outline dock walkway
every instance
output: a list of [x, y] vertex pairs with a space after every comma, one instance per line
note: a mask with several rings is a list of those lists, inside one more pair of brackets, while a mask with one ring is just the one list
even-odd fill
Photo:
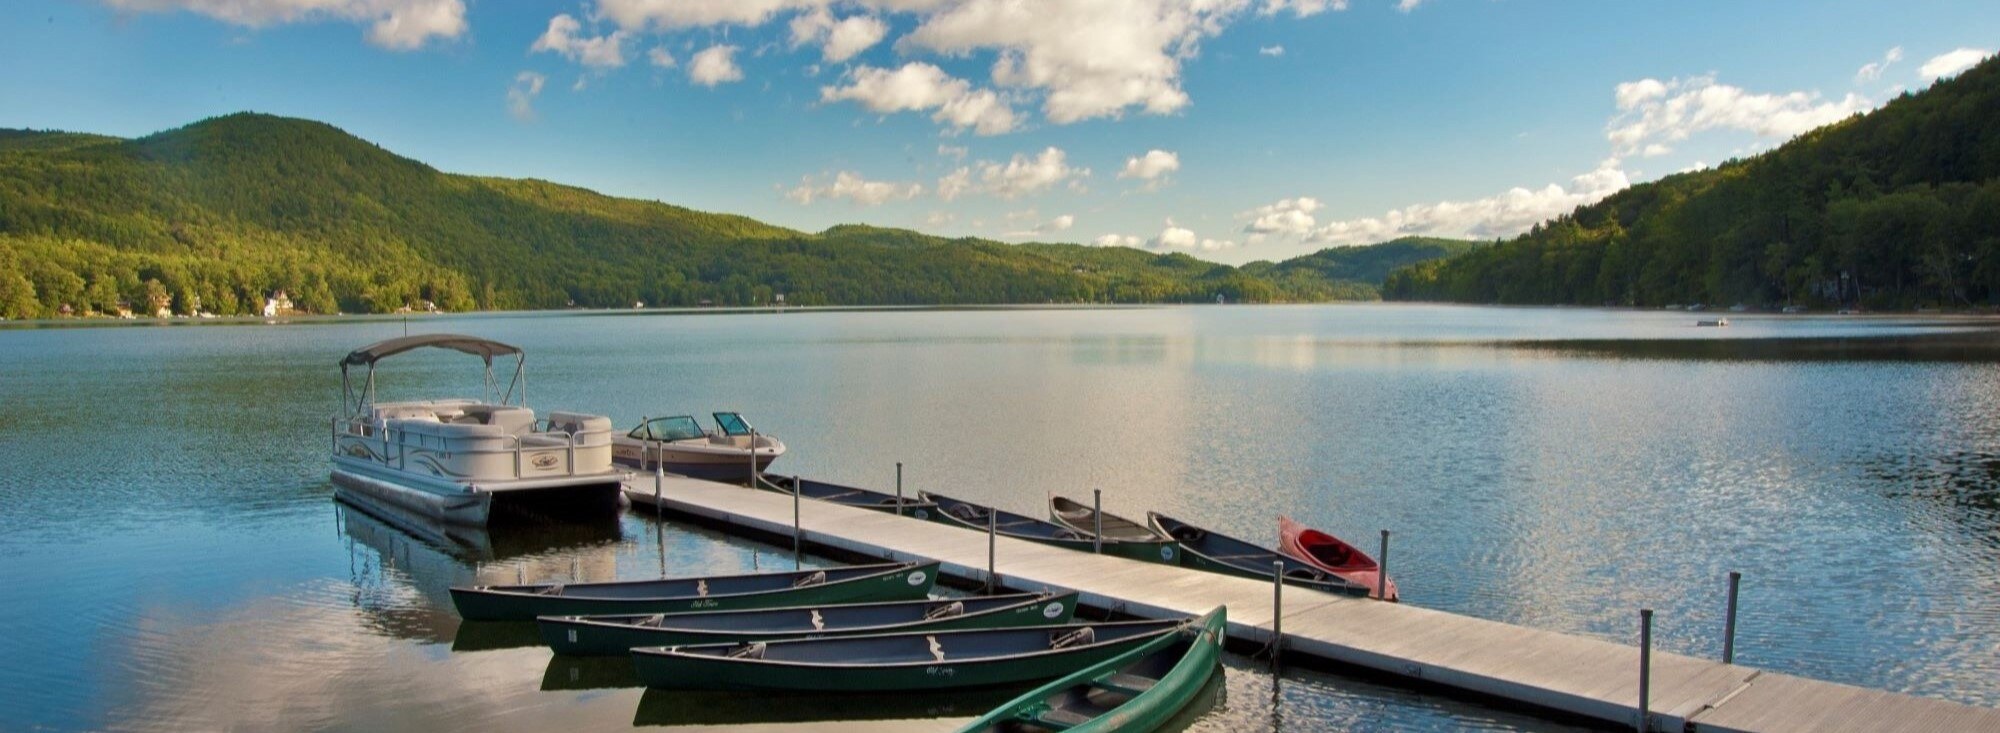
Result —
[[[1413, 606], [1346, 597], [1286, 586], [1281, 625], [1285, 654], [1293, 659], [1302, 654], [1623, 726], [1638, 721], [1639, 649], [1591, 638], [1523, 627]], [[2000, 730], [2000, 710], [1796, 677], [1654, 650], [1651, 660], [1650, 729], [1668, 731], [1925, 731]], [[1266, 582], [1075, 551], [1004, 537], [997, 538], [996, 564], [1001, 586], [1019, 592], [1053, 588], [1079, 591], [1085, 605], [1145, 618], [1179, 618], [1228, 605], [1231, 636], [1263, 644], [1272, 640], [1272, 586]], [[799, 507], [804, 542], [872, 557], [939, 560], [948, 575], [985, 582], [989, 538], [983, 533], [907, 517], [807, 499]], [[662, 487], [661, 510], [764, 534], [792, 535], [794, 506], [788, 495], [693, 479], [667, 477]], [[636, 507], [654, 506], [653, 479], [644, 477], [627, 490]]]

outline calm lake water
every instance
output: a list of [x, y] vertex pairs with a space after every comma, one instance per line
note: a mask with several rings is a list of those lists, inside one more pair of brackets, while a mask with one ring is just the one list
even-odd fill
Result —
[[[1136, 516], [1151, 508], [1263, 540], [1283, 512], [1372, 547], [1379, 528], [1395, 531], [1391, 563], [1407, 603], [1630, 643], [1639, 607], [1656, 608], [1659, 645], [1689, 655], [1718, 656], [1726, 572], [1745, 572], [1737, 661], [1794, 674], [2000, 706], [2000, 354], [1984, 320], [1737, 316], [1731, 329], [1697, 329], [1686, 312], [1359, 306], [478, 316], [410, 321], [411, 332], [470, 332], [527, 348], [533, 406], [606, 413], [625, 426], [645, 416], [736, 409], [791, 446], [780, 470], [887, 489], [901, 460], [908, 483], [1039, 514], [1045, 492], [1104, 490], [1107, 509]], [[333, 502], [327, 478], [326, 421], [338, 402], [337, 359], [351, 348], [404, 332], [400, 321], [0, 331], [0, 660], [0, 727], [34, 729], [569, 730], [849, 717], [973, 715], [994, 700], [770, 701], [640, 691], [616, 669], [555, 659], [504, 630], [460, 627], [444, 589], [476, 579], [640, 577], [790, 566], [779, 549], [637, 514], [598, 526], [419, 539]], [[1188, 724], [1192, 730], [1559, 728], [1535, 717], [1340, 676], [1290, 672], [1276, 682], [1254, 662], [1232, 656], [1224, 681]], [[385, 363], [383, 397], [477, 396], [478, 362], [458, 355], [411, 356]]]

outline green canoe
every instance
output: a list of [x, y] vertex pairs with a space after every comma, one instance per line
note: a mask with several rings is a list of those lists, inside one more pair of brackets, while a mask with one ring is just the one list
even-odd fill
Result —
[[1175, 634], [1161, 637], [1123, 655], [1037, 688], [999, 707], [978, 720], [959, 729], [959, 733], [972, 733], [1037, 730], [1101, 733], [1148, 733], [1166, 724], [1197, 697], [1216, 670], [1226, 623], [1226, 608], [1218, 607]]
[[594, 616], [546, 616], [538, 619], [543, 641], [558, 655], [626, 655], [634, 647], [735, 643], [926, 630], [997, 628], [1070, 623], [1076, 608], [1077, 592], [1061, 593], [1028, 593], [952, 599], [821, 605], [775, 609], [642, 615]]
[[1113, 658], [1158, 638], [1178, 633], [1186, 621], [1131, 621], [1000, 629], [902, 633], [734, 644], [632, 649], [637, 675], [648, 687], [686, 689], [884, 692], [951, 690], [1047, 680]]
[[[939, 521], [983, 532], [987, 531], [989, 516], [995, 517], [995, 534], [1091, 553], [1096, 551], [1095, 542], [1088, 532], [1081, 532], [1052, 522], [926, 492], [919, 492], [922, 498], [937, 504]], [[1178, 544], [1163, 536], [1153, 539], [1136, 541], [1105, 539], [1102, 543], [1102, 554], [1173, 565], [1180, 564]]]
[[761, 474], [758, 488], [789, 495], [796, 489], [805, 498], [890, 513], [899, 513], [921, 520], [933, 520], [937, 506], [916, 496], [899, 497], [884, 492], [777, 474]]
[[624, 614], [755, 609], [825, 603], [926, 599], [937, 578], [939, 562], [923, 563], [891, 563], [769, 573], [614, 582], [454, 587], [449, 591], [460, 616], [467, 620], [530, 620], [546, 615]]

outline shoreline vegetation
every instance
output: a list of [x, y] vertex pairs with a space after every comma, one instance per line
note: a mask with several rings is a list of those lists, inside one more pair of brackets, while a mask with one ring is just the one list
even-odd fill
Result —
[[1412, 264], [1390, 275], [1383, 288], [1385, 299], [1502, 304], [1622, 305], [1644, 307], [1700, 303], [1717, 312], [1732, 304], [1809, 306], [1816, 310], [1989, 310], [2000, 304], [2000, 124], [2000, 60], [1991, 59], [1919, 92], [1906, 92], [1881, 108], [1811, 131], [1763, 154], [1635, 185], [1515, 237], [1452, 259]]
[[241, 112], [134, 139], [54, 131], [0, 130], [0, 318], [257, 315], [554, 310], [569, 308], [1240, 302], [1320, 302], [1379, 299], [1379, 285], [1395, 267], [1466, 252], [1484, 243], [1412, 237], [1365, 247], [1334, 248], [1280, 262], [1259, 261], [1236, 267], [1145, 249], [939, 237], [906, 230], [847, 224], [808, 234], [734, 215], [698, 211], [659, 202], [617, 198], [545, 181], [454, 175], [402, 157], [324, 123]]

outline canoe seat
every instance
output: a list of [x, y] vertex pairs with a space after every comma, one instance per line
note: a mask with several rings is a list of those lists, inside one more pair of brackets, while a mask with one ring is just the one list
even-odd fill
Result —
[[564, 588], [563, 584], [558, 583], [543, 587], [536, 590], [534, 594], [541, 595], [553, 595], [558, 596], [563, 594]]
[[927, 611], [924, 616], [925, 620], [932, 620], [957, 617], [964, 614], [965, 607], [963, 603], [956, 601], [951, 603], [935, 606]]
[[1091, 722], [1095, 718], [1078, 712], [1064, 709], [1051, 708], [1039, 712], [1034, 716], [1032, 722], [1038, 725], [1059, 730], [1063, 730], [1080, 726]]
[[806, 576], [801, 577], [794, 581], [792, 587], [796, 588], [800, 588], [824, 584], [827, 577], [826, 572], [822, 570]]
[[664, 614], [653, 614], [641, 620], [639, 625], [655, 627], [662, 627], [664, 624]]
[[1084, 626], [1071, 631], [1063, 632], [1051, 632], [1050, 649], [1063, 649], [1078, 646], [1088, 645], [1095, 642], [1094, 627]]
[[733, 649], [726, 654], [730, 658], [755, 659], [763, 659], [766, 648], [765, 642], [756, 642]]
[[951, 506], [947, 511], [952, 515], [963, 520], [975, 520], [984, 518], [985, 514], [977, 508], [969, 505], [960, 504]]
[[1136, 696], [1147, 691], [1157, 684], [1159, 680], [1121, 672], [1117, 672], [1092, 682], [1094, 686], [1110, 691], [1123, 693], [1132, 696]]

